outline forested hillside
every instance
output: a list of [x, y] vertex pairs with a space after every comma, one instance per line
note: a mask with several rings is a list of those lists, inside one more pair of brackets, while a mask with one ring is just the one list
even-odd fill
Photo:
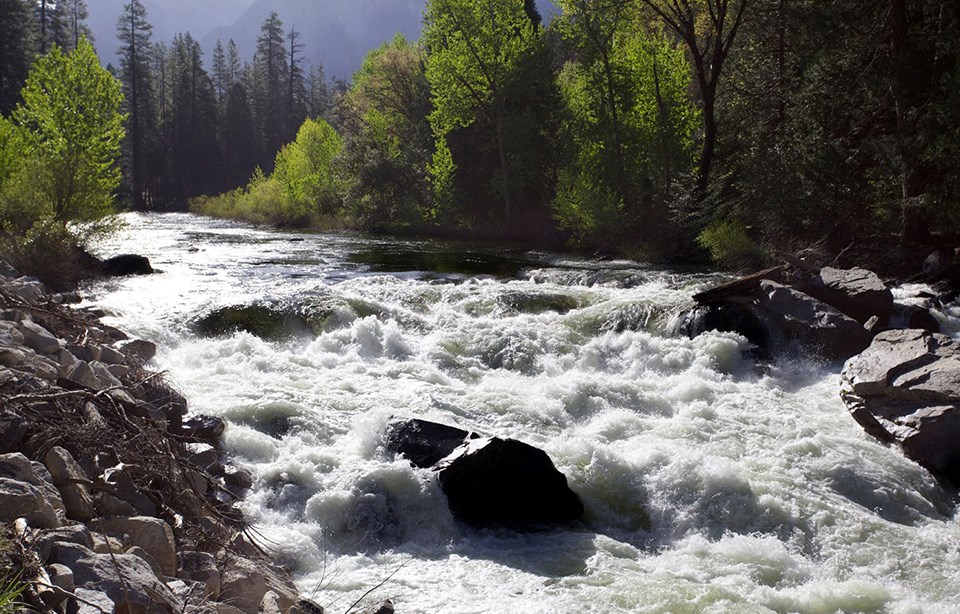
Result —
[[[333, 224], [376, 231], [511, 238], [681, 260], [706, 255], [730, 267], [762, 258], [766, 252], [824, 242], [839, 249], [861, 236], [924, 241], [956, 232], [958, 184], [954, 163], [960, 150], [959, 62], [960, 8], [949, 0], [870, 2], [847, 0], [826, 3], [791, 0], [562, 0], [558, 17], [545, 21], [532, 0], [429, 0], [419, 41], [400, 36], [370, 52], [350, 82], [328, 81], [321, 65], [307, 61], [315, 26], [332, 27], [343, 15], [299, 8], [292, 23], [272, 12], [242, 40], [215, 40], [209, 63], [199, 42], [187, 33], [164, 42], [152, 36], [151, 16], [139, 0], [126, 4], [117, 26], [119, 57], [115, 73], [123, 85], [126, 118], [121, 201], [140, 209], [182, 209], [192, 197], [226, 194], [196, 201], [197, 210], [283, 225]], [[31, 61], [55, 44], [71, 48], [81, 36], [83, 0], [73, 2], [75, 28], [65, 28], [68, 7], [4, 0], [1, 111], [12, 112]], [[254, 48], [250, 62], [240, 50]]]

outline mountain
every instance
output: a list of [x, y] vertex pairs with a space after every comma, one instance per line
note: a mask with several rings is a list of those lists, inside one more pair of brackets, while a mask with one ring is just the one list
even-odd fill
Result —
[[[328, 76], [348, 78], [357, 70], [368, 51], [391, 39], [398, 31], [413, 40], [419, 36], [426, 0], [142, 0], [148, 11], [148, 18], [154, 26], [153, 37], [155, 41], [168, 41], [177, 33], [189, 31], [201, 44], [208, 57], [217, 41], [234, 39], [243, 58], [251, 59], [262, 22], [273, 12], [277, 12], [288, 31], [292, 26], [302, 34], [303, 50], [309, 64], [322, 63]], [[97, 48], [104, 62], [115, 62], [117, 46], [116, 23], [123, 6], [128, 0], [95, 0], [88, 2], [90, 17], [88, 21], [96, 38]], [[558, 11], [548, 0], [536, 0], [545, 19]]]

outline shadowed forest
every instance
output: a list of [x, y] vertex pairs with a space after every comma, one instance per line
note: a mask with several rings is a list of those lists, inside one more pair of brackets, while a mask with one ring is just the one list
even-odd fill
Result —
[[946, 240], [957, 232], [959, 180], [955, 168], [960, 152], [960, 8], [952, 1], [656, 0], [561, 0], [558, 15], [544, 22], [532, 0], [432, 0], [426, 5], [420, 41], [398, 37], [371, 51], [350, 83], [325, 79], [322, 66], [305, 65], [302, 36], [274, 13], [263, 23], [252, 59], [240, 58], [235, 40], [218, 42], [209, 61], [189, 33], [164, 42], [152, 39], [150, 17], [139, 0], [126, 4], [114, 41], [96, 41], [97, 47], [117, 47], [120, 65], [100, 68], [87, 37], [85, 1], [0, 0], [0, 211], [8, 253], [42, 235], [81, 240], [92, 231], [73, 222], [99, 220], [114, 209], [185, 210], [279, 226], [517, 240], [536, 246], [564, 246], [663, 261], [714, 261], [729, 268], [760, 262], [767, 253], [818, 244], [837, 249], [861, 239], [919, 242]]

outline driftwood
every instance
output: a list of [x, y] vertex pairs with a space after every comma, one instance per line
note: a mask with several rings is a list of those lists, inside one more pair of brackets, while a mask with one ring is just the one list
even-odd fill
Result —
[[758, 289], [761, 281], [766, 280], [781, 282], [786, 271], [786, 266], [783, 265], [763, 270], [704, 291], [694, 295], [693, 299], [699, 304], [718, 302], [737, 296], [749, 295]]

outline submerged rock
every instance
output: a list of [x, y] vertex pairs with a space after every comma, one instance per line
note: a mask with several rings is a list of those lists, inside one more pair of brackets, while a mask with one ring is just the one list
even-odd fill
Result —
[[843, 370], [841, 396], [855, 419], [870, 434], [884, 441], [898, 444], [906, 455], [931, 471], [960, 486], [960, 343], [944, 335], [915, 329], [885, 331], [879, 334], [867, 350], [847, 362]]
[[220, 308], [194, 321], [191, 327], [197, 334], [207, 337], [230, 335], [239, 331], [244, 331], [266, 340], [279, 340], [292, 337], [313, 335], [313, 330], [309, 321], [301, 315], [260, 305], [234, 306]]

